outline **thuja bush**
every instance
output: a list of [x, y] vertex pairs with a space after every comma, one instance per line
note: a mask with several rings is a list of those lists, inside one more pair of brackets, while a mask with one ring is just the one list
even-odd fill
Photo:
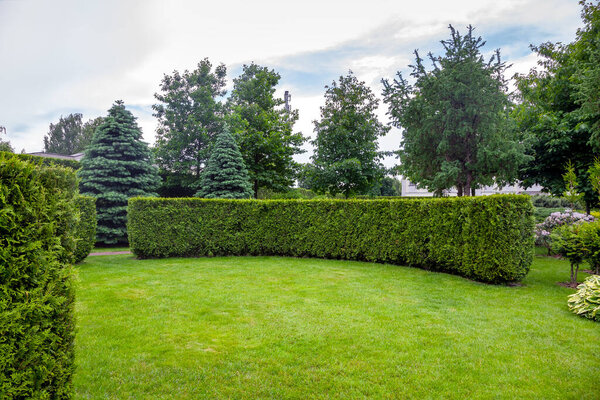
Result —
[[0, 155], [1, 154], [6, 158], [11, 158], [13, 157], [39, 165], [48, 166], [61, 166], [77, 170], [80, 168], [80, 162], [76, 160], [68, 159], [63, 159], [30, 155], [28, 154], [17, 154], [8, 152], [0, 151]]
[[468, 198], [370, 200], [234, 200], [134, 198], [130, 200], [128, 212], [128, 232], [131, 249], [139, 258], [182, 256], [242, 255], [276, 255], [359, 260], [405, 264], [453, 273], [481, 281], [496, 283], [518, 281], [526, 275], [532, 260], [533, 248], [533, 207], [528, 196], [499, 195], [486, 197]]
[[96, 213], [95, 197], [79, 195], [75, 198], [76, 205], [79, 211], [79, 219], [76, 226], [75, 233], [77, 242], [74, 254], [74, 262], [78, 263], [84, 260], [90, 253], [95, 243], [97, 222]]
[[71, 279], [72, 273], [71, 266], [75, 244], [73, 233], [76, 222], [76, 211], [73, 199], [76, 192], [76, 180], [74, 171], [63, 167], [49, 168], [38, 166], [14, 157], [8, 158], [0, 155], [0, 393], [2, 398], [15, 399], [66, 399], [71, 397], [72, 389], [74, 324], [73, 311], [74, 294]]
[[569, 260], [571, 269], [570, 282], [574, 286], [577, 282], [577, 277], [579, 266], [584, 262], [585, 249], [581, 234], [583, 223], [573, 223], [575, 224], [561, 226], [553, 231], [551, 235], [552, 249], [555, 253]]

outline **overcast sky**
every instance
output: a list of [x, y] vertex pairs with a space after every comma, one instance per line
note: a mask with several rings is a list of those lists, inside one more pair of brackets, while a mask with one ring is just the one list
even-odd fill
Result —
[[[289, 89], [292, 95], [292, 106], [301, 113], [296, 128], [308, 137], [313, 135], [312, 120], [318, 118], [325, 86], [350, 69], [380, 97], [382, 88], [380, 78], [393, 78], [396, 71], [407, 71], [416, 48], [424, 55], [429, 51], [439, 52], [439, 41], [449, 36], [448, 25], [452, 24], [461, 31], [470, 23], [487, 42], [485, 52], [500, 48], [503, 58], [513, 65], [510, 74], [527, 71], [536, 64], [528, 45], [551, 41], [571, 42], [580, 23], [579, 6], [575, 0], [436, 0], [414, 1], [386, 0], [352, 1], [346, 0], [256, 1], [176, 1], [144, 0], [58, 1], [0, 0], [0, 124], [7, 128], [8, 138], [16, 151], [41, 152], [49, 124], [70, 113], [81, 112], [85, 120], [103, 115], [115, 100], [122, 99], [137, 118], [147, 142], [153, 143], [156, 124], [151, 108], [163, 74], [194, 68], [201, 59], [208, 57], [214, 65], [223, 62], [228, 66], [228, 83], [241, 72], [241, 66], [252, 61], [274, 69], [281, 74], [278, 95]], [[401, 132], [393, 130], [380, 142], [383, 150], [397, 150]], [[307, 153], [297, 158], [307, 162], [312, 150], [307, 144]], [[380, 116], [387, 123], [385, 104], [380, 104]], [[390, 158], [386, 163], [390, 167], [396, 162]]]

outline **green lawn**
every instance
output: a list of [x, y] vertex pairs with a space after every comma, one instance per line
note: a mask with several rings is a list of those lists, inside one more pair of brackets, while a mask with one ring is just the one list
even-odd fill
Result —
[[568, 263], [551, 258], [536, 257], [532, 270], [520, 287], [490, 286], [450, 275], [397, 266], [344, 261], [271, 257], [189, 258], [137, 261], [129, 255], [91, 257], [78, 266], [76, 364], [75, 383], [77, 398], [104, 399], [178, 399], [395, 398], [597, 399], [600, 392], [600, 324], [571, 315], [566, 306], [566, 296], [573, 291], [554, 284], [568, 278]]

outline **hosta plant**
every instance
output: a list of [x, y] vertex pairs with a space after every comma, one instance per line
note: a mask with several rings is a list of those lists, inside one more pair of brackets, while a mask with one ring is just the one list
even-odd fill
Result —
[[571, 311], [580, 316], [600, 322], [600, 275], [593, 275], [589, 277], [581, 284], [577, 287], [578, 291], [568, 297], [568, 306]]

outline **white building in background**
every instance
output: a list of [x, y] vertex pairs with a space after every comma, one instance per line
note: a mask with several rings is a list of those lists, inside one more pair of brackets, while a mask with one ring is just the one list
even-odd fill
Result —
[[[476, 189], [475, 194], [476, 196], [497, 194], [540, 194], [542, 191], [542, 186], [536, 185], [525, 189], [518, 185], [509, 185], [501, 188], [501, 189], [495, 186], [487, 186], [481, 189]], [[420, 189], [414, 184], [407, 179], [403, 178], [401, 179], [402, 191], [402, 197], [433, 197], [433, 193], [428, 191], [425, 189]], [[457, 196], [457, 190], [453, 188], [444, 192], [445, 196]]]
[[83, 152], [77, 153], [70, 155], [65, 155], [53, 153], [38, 152], [35, 152], [31, 153], [26, 153], [29, 155], [51, 158], [70, 160], [79, 161], [83, 158], [84, 154]]

